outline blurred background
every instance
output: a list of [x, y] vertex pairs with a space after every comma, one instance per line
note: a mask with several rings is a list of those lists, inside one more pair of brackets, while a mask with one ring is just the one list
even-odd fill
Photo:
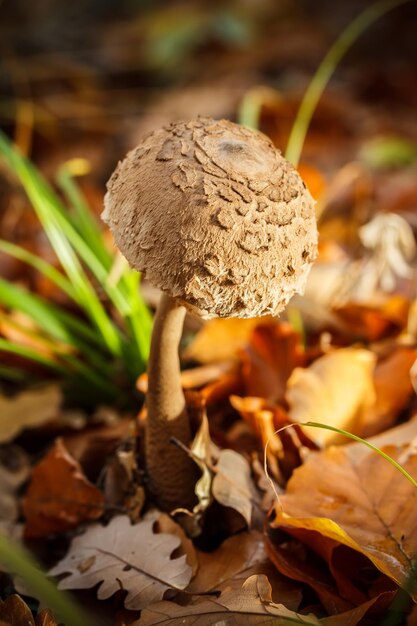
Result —
[[[335, 3], [330, 0], [195, 0], [190, 2], [153, 0], [78, 0], [72, 3], [61, 0], [4, 0], [0, 5], [0, 123], [16, 140], [25, 152], [32, 154], [50, 174], [60, 161], [76, 156], [90, 159], [94, 177], [102, 183], [126, 149], [134, 145], [143, 133], [168, 121], [200, 114], [237, 120], [244, 95], [253, 87], [265, 86], [260, 125], [283, 150], [301, 97], [320, 61], [346, 25], [370, 3], [363, 0], [353, 0]], [[326, 173], [354, 156], [360, 144], [376, 134], [397, 133], [416, 139], [415, 113], [417, 104], [417, 6], [413, 1], [393, 10], [368, 29], [355, 44], [339, 67], [315, 115], [304, 151], [304, 160], [315, 160]]]

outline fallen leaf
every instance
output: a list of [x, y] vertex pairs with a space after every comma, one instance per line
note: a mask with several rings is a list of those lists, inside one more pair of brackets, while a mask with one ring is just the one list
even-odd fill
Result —
[[271, 560], [275, 565], [280, 573], [291, 579], [305, 584], [315, 591], [326, 611], [331, 614], [344, 612], [351, 609], [354, 605], [345, 598], [341, 597], [331, 576], [326, 567], [323, 567], [323, 563], [318, 561], [314, 554], [303, 546], [300, 548], [294, 540], [287, 540], [284, 546], [280, 545], [275, 545], [269, 537], [266, 537], [266, 547], [268, 555]]
[[280, 407], [270, 404], [262, 398], [250, 397], [243, 398], [236, 396], [230, 396], [230, 403], [251, 426], [259, 437], [262, 447], [266, 454], [269, 468], [276, 480], [282, 481], [282, 474], [279, 465], [279, 460], [283, 460], [285, 456], [282, 441], [276, 431], [283, 426], [288, 424], [288, 415]]
[[242, 365], [242, 375], [244, 382], [246, 395], [265, 398], [272, 402], [280, 402], [284, 397], [287, 381], [295, 367], [304, 365], [304, 352], [299, 334], [293, 328], [289, 323], [263, 323], [256, 326], [251, 332], [248, 345], [241, 354]]
[[0, 413], [1, 417], [0, 426], [0, 443], [4, 443], [12, 440], [26, 428], [35, 428], [48, 422], [56, 418], [59, 413], [62, 401], [62, 395], [60, 389], [54, 385], [35, 390], [22, 392], [15, 396], [11, 397], [0, 396]]
[[25, 530], [25, 538], [42, 537], [54, 532], [61, 532], [77, 527], [81, 522], [99, 518], [103, 514], [104, 498], [102, 494], [85, 476], [78, 462], [73, 459], [66, 449], [61, 439], [57, 439], [54, 445], [49, 452], [33, 469], [31, 481], [23, 501], [23, 511], [26, 519]]
[[250, 526], [252, 515], [252, 511], [254, 504], [259, 504], [259, 495], [255, 487], [252, 479], [250, 466], [246, 459], [238, 453], [232, 450], [225, 449], [220, 452], [216, 467], [216, 472], [213, 479], [212, 488], [213, 497], [224, 506], [232, 508], [240, 513], [243, 517], [248, 525]]
[[[372, 377], [376, 359], [373, 353], [364, 349], [345, 348], [336, 350], [319, 358], [307, 369], [296, 368], [288, 381], [286, 397], [290, 407], [289, 414], [291, 420], [300, 423], [310, 421], [319, 422], [356, 433], [360, 427], [360, 423], [364, 413], [375, 402], [375, 394]], [[317, 429], [314, 434], [308, 433], [314, 442], [321, 446], [329, 445], [340, 440], [340, 436], [330, 431]]]
[[238, 533], [228, 538], [214, 552], [206, 552], [198, 551], [199, 571], [186, 590], [198, 594], [222, 590], [227, 588], [240, 589], [247, 578], [252, 575], [266, 575], [271, 584], [274, 598], [292, 610], [298, 610], [302, 597], [301, 588], [279, 573], [267, 557], [263, 535], [256, 531]]
[[[180, 525], [175, 523], [169, 515], [162, 513], [157, 519], [157, 526], [159, 532], [176, 536], [180, 539], [181, 554], [185, 554], [187, 559], [187, 563], [192, 567], [192, 576], [195, 576], [199, 568], [199, 561], [197, 557], [196, 551], [192, 542], [186, 535], [183, 529]], [[176, 555], [179, 555], [177, 550]]]
[[272, 589], [267, 577], [263, 575], [253, 575], [246, 580], [240, 590], [227, 589], [217, 598], [204, 599], [188, 606], [181, 606], [171, 602], [160, 602], [142, 611], [141, 618], [130, 626], [155, 626], [159, 625], [180, 626], [209, 626], [215, 624], [227, 624], [227, 626], [239, 626], [246, 624], [253, 626], [260, 626], [266, 624], [273, 626], [287, 626], [294, 623], [309, 626], [319, 626], [320, 621], [312, 615], [302, 615], [289, 610], [282, 604], [272, 603]]
[[201, 476], [196, 483], [195, 488], [195, 493], [198, 499], [198, 503], [194, 508], [194, 513], [197, 515], [201, 514], [209, 506], [212, 501], [212, 486], [213, 476], [212, 472], [209, 468], [212, 460], [213, 444], [210, 437], [208, 418], [204, 410], [202, 417], [200, 426], [191, 445], [191, 450], [201, 472]]
[[2, 620], [11, 626], [35, 626], [35, 622], [31, 611], [22, 598], [18, 594], [13, 594], [4, 601], [0, 600], [0, 619]]
[[[381, 624], [389, 605], [392, 600], [392, 594], [388, 592], [389, 593], [383, 593], [357, 607], [345, 612], [322, 619], [322, 626], [357, 626], [358, 624], [371, 623], [376, 623]], [[371, 622], [365, 622], [361, 621], [365, 618], [370, 618]], [[376, 618], [378, 622], [374, 622]]]
[[38, 614], [36, 617], [35, 622], [35, 626], [58, 626], [56, 621], [52, 613], [49, 609], [42, 609]]
[[248, 342], [250, 334], [255, 326], [260, 322], [259, 318], [245, 319], [234, 318], [224, 319], [219, 318], [208, 321], [196, 335], [191, 343], [186, 349], [183, 354], [184, 358], [195, 360], [201, 363], [209, 363], [227, 361], [231, 359], [237, 359], [238, 353]]
[[376, 341], [389, 334], [397, 333], [406, 326], [410, 303], [407, 299], [399, 295], [394, 295], [388, 298], [383, 298], [380, 304], [349, 302], [340, 307], [333, 307], [333, 311], [343, 323], [345, 332], [359, 338], [369, 341]]
[[[417, 552], [417, 492], [414, 486], [395, 468], [377, 453], [370, 453], [356, 461], [343, 447], [333, 447], [323, 452], [310, 454], [303, 466], [296, 470], [287, 487], [287, 491], [276, 508], [276, 518], [271, 526], [280, 527], [289, 532], [293, 529], [315, 532], [349, 547], [365, 555], [383, 573], [403, 587], [409, 579], [414, 557]], [[417, 479], [417, 455], [415, 447], [411, 446], [387, 446], [383, 450]], [[416, 601], [417, 589], [411, 593]]]
[[172, 558], [172, 554], [181, 544], [180, 538], [172, 534], [154, 533], [154, 520], [144, 520], [132, 526], [127, 516], [117, 516], [106, 526], [95, 524], [89, 527], [84, 534], [75, 538], [66, 557], [50, 570], [49, 575], [56, 576], [63, 574], [69, 574], [57, 585], [61, 589], [88, 589], [98, 584], [97, 595], [99, 599], [107, 599], [120, 589], [127, 591], [125, 602], [126, 609], [139, 610], [162, 599], [168, 589], [184, 589], [190, 581], [192, 574], [192, 567], [187, 563], [185, 555]]
[[376, 396], [375, 404], [364, 411], [359, 434], [363, 437], [368, 437], [376, 434], [392, 426], [413, 395], [413, 387], [410, 375], [410, 370], [417, 357], [417, 350], [406, 347], [399, 347], [389, 354], [387, 358], [377, 364], [374, 373], [374, 384]]

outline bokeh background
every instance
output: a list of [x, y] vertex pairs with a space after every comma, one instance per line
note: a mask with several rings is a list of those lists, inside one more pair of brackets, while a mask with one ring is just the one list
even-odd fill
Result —
[[[61, 0], [4, 0], [0, 5], [0, 124], [51, 174], [59, 161], [75, 156], [86, 157], [91, 161], [93, 176], [103, 183], [117, 160], [147, 131], [165, 122], [198, 114], [237, 119], [242, 100], [249, 89], [259, 86], [266, 87], [260, 125], [283, 149], [300, 99], [321, 59], [345, 26], [370, 3], [360, 0], [333, 2], [329, 0], [202, 0], [189, 1], [79, 0], [72, 2]], [[394, 9], [370, 28], [353, 47], [337, 70], [315, 116], [304, 152], [304, 160], [314, 159], [326, 173], [354, 156], [360, 143], [376, 134], [394, 132], [416, 139], [417, 75], [417, 7], [414, 1]]]

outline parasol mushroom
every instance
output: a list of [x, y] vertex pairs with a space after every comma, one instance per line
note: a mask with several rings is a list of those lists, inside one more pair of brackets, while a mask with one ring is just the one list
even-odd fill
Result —
[[185, 453], [169, 442], [172, 436], [188, 444], [191, 436], [183, 392], [181, 388], [178, 349], [186, 309], [205, 319], [215, 317], [251, 317], [280, 314], [294, 294], [303, 291], [311, 263], [316, 258], [317, 234], [313, 200], [300, 177], [267, 137], [260, 133], [227, 121], [200, 118], [187, 122], [178, 122], [149, 134], [118, 166], [109, 181], [102, 218], [112, 230], [116, 244], [132, 267], [142, 272], [151, 283], [162, 290], [163, 294], [155, 318], [148, 371], [147, 422], [145, 453], [150, 486], [160, 505], [166, 509], [188, 505], [193, 497], [194, 465]]

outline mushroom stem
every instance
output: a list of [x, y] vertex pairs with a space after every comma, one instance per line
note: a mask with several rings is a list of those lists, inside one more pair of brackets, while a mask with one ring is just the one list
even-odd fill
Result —
[[147, 405], [148, 416], [145, 445], [146, 462], [150, 488], [162, 508], [169, 510], [179, 507], [190, 507], [195, 499], [194, 490], [196, 467], [192, 460], [180, 449], [170, 442], [171, 436], [188, 445], [191, 438], [190, 427], [183, 390], [181, 385], [178, 349], [182, 333], [186, 309], [170, 296], [163, 294], [155, 315], [148, 369], [148, 382]]

